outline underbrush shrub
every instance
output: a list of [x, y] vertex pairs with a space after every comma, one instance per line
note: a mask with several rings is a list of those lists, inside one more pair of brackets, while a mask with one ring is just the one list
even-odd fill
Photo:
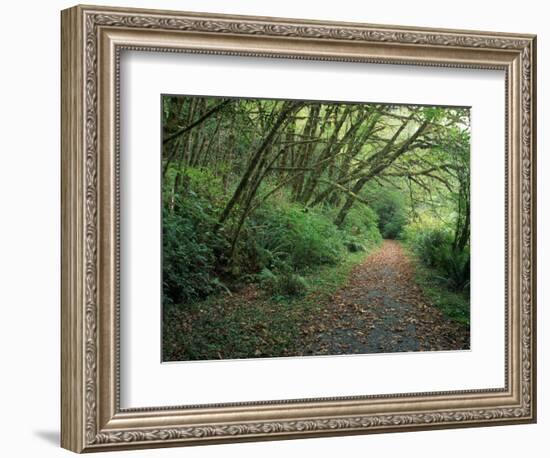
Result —
[[[334, 224], [334, 208], [307, 208], [300, 204], [290, 202], [286, 194], [276, 194], [247, 217], [235, 245], [232, 250], [232, 233], [239, 221], [238, 211], [223, 226], [215, 229], [224, 200], [219, 197], [223, 194], [222, 183], [207, 171], [189, 168], [181, 178], [179, 195], [164, 195], [163, 216], [163, 300], [165, 304], [183, 304], [195, 302], [221, 290], [228, 290], [224, 283], [233, 289], [250, 282], [258, 282], [263, 289], [275, 296], [287, 297], [304, 295], [307, 291], [307, 283], [302, 276], [323, 265], [335, 265], [345, 257], [347, 252], [364, 252], [381, 242], [382, 237], [378, 228], [378, 214], [366, 205], [358, 205], [350, 211], [343, 226], [338, 229]], [[175, 180], [169, 169], [166, 180]]]
[[369, 207], [365, 205], [358, 205], [350, 210], [343, 224], [340, 229], [342, 233], [343, 241], [349, 252], [355, 252], [366, 251], [373, 246], [377, 246], [383, 239], [378, 227], [378, 215]]
[[225, 199], [222, 180], [220, 176], [209, 169], [204, 168], [187, 167], [183, 173], [181, 178], [183, 191], [195, 194], [204, 204], [208, 203], [214, 207], [218, 207], [223, 205]]
[[263, 289], [273, 296], [286, 297], [300, 297], [305, 295], [308, 290], [308, 286], [306, 280], [301, 276], [296, 273], [288, 271], [278, 272], [274, 272], [267, 268], [264, 268], [258, 275], [258, 280], [261, 287]]
[[447, 250], [452, 244], [452, 237], [449, 232], [439, 228], [425, 228], [427, 229], [418, 228], [414, 233], [409, 235], [409, 239], [412, 243], [414, 249], [422, 263], [428, 267], [436, 268], [444, 264], [444, 260]]
[[444, 272], [444, 280], [451, 289], [459, 291], [469, 292], [470, 280], [470, 254], [468, 248], [461, 251], [453, 249], [452, 247], [446, 246], [443, 251], [441, 258], [440, 270]]
[[384, 239], [397, 239], [402, 237], [402, 233], [407, 222], [407, 217], [406, 206], [402, 194], [391, 190], [379, 190], [369, 197], [372, 201], [371, 206], [378, 216], [378, 227], [381, 234]]
[[226, 288], [215, 273], [216, 263], [215, 250], [220, 249], [224, 241], [213, 232], [214, 222], [211, 205], [192, 191], [187, 191], [182, 195], [176, 196], [173, 206], [163, 205], [162, 225], [163, 237], [162, 249], [163, 283], [163, 304], [168, 305], [184, 305], [203, 298], [212, 293]]
[[347, 238], [344, 243], [346, 247], [350, 253], [363, 252], [367, 251], [367, 246], [359, 241], [354, 239], [355, 238]]
[[470, 256], [469, 247], [459, 250], [453, 247], [453, 237], [450, 231], [444, 228], [438, 227], [424, 227], [410, 225], [405, 231], [405, 237], [419, 259], [426, 267], [434, 269], [438, 273], [437, 278], [444, 283], [450, 289], [457, 291], [469, 292], [470, 278]]
[[285, 270], [282, 267], [295, 271], [303, 270], [312, 267], [329, 264], [336, 264], [343, 254], [345, 248], [341, 237], [337, 229], [329, 218], [316, 210], [306, 209], [298, 205], [286, 203], [282, 205], [266, 205], [256, 211], [254, 215], [250, 217], [246, 236], [241, 238], [253, 249], [258, 271], [266, 267], [272, 269]]

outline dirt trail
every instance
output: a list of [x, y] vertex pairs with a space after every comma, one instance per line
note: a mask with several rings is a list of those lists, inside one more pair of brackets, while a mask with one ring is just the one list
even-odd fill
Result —
[[443, 313], [429, 303], [414, 279], [414, 272], [410, 262], [397, 241], [385, 240], [381, 247], [363, 262], [354, 268], [346, 285], [336, 292], [319, 316], [302, 327], [304, 354], [337, 354], [448, 350], [469, 349], [469, 332], [467, 328], [446, 318]]

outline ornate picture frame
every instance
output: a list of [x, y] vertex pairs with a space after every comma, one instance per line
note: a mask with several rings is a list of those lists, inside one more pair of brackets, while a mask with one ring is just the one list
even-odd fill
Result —
[[[76, 6], [62, 12], [62, 328], [61, 446], [76, 452], [83, 452], [259, 440], [269, 440], [352, 434], [527, 423], [536, 422], [536, 80], [536, 36], [529, 35], [373, 25], [86, 6]], [[498, 70], [505, 71], [506, 198], [505, 387], [496, 389], [362, 396], [351, 396], [243, 403], [128, 409], [120, 408], [119, 295], [119, 127], [120, 55], [123, 50], [230, 55], [242, 56]]]

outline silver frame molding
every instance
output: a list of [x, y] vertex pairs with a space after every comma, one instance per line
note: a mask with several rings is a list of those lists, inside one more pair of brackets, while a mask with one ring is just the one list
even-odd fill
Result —
[[[536, 37], [532, 35], [374, 25], [87, 6], [78, 6], [62, 11], [62, 186], [62, 324], [62, 401], [61, 446], [79, 452], [353, 434], [526, 423], [536, 422], [536, 166], [535, 157], [536, 129]], [[196, 406], [176, 406], [142, 409], [121, 409], [119, 401], [118, 305], [119, 147], [119, 58], [122, 50], [237, 55], [281, 58], [504, 70], [506, 77], [506, 192], [506, 330], [505, 388], [501, 389], [294, 400]]]

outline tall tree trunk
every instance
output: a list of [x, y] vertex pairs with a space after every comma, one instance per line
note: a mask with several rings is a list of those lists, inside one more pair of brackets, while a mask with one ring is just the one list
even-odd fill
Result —
[[226, 221], [234, 207], [247, 187], [250, 178], [262, 158], [263, 154], [270, 146], [279, 129], [285, 121], [292, 111], [296, 110], [301, 104], [301, 103], [290, 102], [285, 104], [277, 117], [270, 130], [252, 157], [245, 172], [242, 177], [230, 200], [227, 203], [218, 220], [217, 229]]
[[299, 199], [302, 203], [306, 204], [310, 200], [313, 193], [318, 182], [318, 179], [323, 170], [327, 167], [329, 163], [322, 161], [330, 156], [334, 145], [338, 141], [338, 137], [341, 129], [351, 112], [351, 107], [348, 105], [338, 120], [338, 113], [337, 111], [338, 107], [335, 108], [336, 122], [333, 132], [326, 146], [319, 157], [319, 161], [322, 165], [314, 168], [309, 175], [309, 177], [304, 187], [302, 194]]

